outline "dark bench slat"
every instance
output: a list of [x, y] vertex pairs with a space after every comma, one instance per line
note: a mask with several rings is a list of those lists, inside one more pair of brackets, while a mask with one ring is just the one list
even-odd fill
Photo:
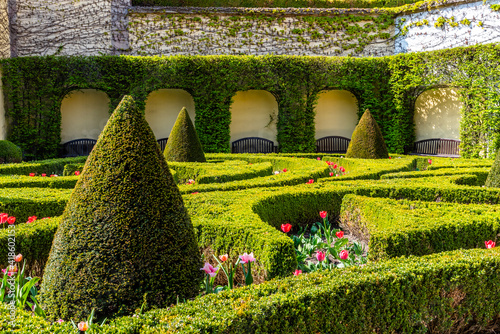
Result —
[[346, 153], [351, 139], [345, 137], [339, 136], [328, 136], [320, 138], [316, 142], [316, 153]]
[[264, 138], [256, 137], [248, 137], [242, 138], [237, 140], [232, 143], [232, 153], [276, 153], [276, 148], [274, 145], [273, 141]]
[[78, 139], [67, 142], [62, 144], [62, 148], [61, 157], [70, 157], [85, 156], [89, 155], [97, 141], [98, 140], [92, 139], [88, 139], [84, 138], [82, 139]]
[[161, 138], [157, 140], [158, 143], [160, 147], [162, 153], [163, 152], [164, 152], [168, 139], [168, 137], [166, 138]]
[[411, 152], [408, 152], [408, 154], [413, 155], [430, 155], [448, 157], [459, 157], [460, 153], [459, 151], [460, 141], [458, 140], [449, 139], [433, 138], [434, 139], [429, 139], [418, 141], [413, 144]]

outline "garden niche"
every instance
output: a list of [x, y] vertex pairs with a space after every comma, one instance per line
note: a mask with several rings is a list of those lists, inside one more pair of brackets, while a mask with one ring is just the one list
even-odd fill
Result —
[[45, 270], [41, 292], [41, 300], [51, 319], [86, 319], [94, 307], [97, 318], [110, 317], [134, 313], [146, 301], [148, 306], [166, 307], [177, 300], [196, 296], [203, 276], [201, 270], [202, 264], [192, 224], [184, 206], [182, 198], [158, 146], [153, 133], [131, 96], [125, 96], [107, 123], [87, 161], [67, 205], [55, 236]]
[[180, 112], [168, 139], [164, 152], [165, 159], [168, 161], [181, 162], [207, 162], [198, 136], [193, 124], [185, 107]]
[[384, 159], [389, 158], [388, 151], [383, 137], [379, 127], [376, 121], [368, 109], [366, 109], [354, 131], [346, 153], [346, 158], [377, 159]]

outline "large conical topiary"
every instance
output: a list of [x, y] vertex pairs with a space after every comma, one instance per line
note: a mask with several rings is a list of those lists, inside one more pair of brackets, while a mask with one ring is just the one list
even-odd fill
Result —
[[164, 155], [167, 161], [184, 162], [206, 162], [205, 156], [202, 147], [195, 129], [187, 111], [184, 106], [180, 112], [176, 121], [172, 129], [164, 151]]
[[500, 188], [500, 150], [499, 150], [496, 155], [496, 156], [495, 160], [491, 168], [485, 183], [485, 186], [488, 187]]
[[201, 259], [193, 228], [180, 195], [150, 127], [130, 96], [125, 96], [114, 112], [100, 136], [83, 169], [82, 173], [65, 209], [60, 225], [56, 233], [45, 270], [41, 290], [41, 300], [51, 319], [86, 319], [94, 307], [98, 318], [131, 313], [140, 308], [146, 299], [148, 306], [164, 306], [175, 303], [177, 296], [180, 300], [196, 296], [202, 279]]
[[389, 158], [389, 157], [386, 145], [379, 127], [369, 110], [367, 109], [364, 113], [354, 131], [346, 153], [347, 158], [378, 159]]

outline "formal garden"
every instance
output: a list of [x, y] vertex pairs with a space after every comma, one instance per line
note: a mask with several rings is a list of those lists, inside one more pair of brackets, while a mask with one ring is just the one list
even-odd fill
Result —
[[[500, 250], [496, 246], [500, 232], [500, 100], [499, 43], [477, 44], [426, 52], [412, 52], [379, 57], [226, 54], [164, 56], [160, 48], [186, 36], [206, 19], [210, 28], [228, 31], [224, 38], [253, 37], [247, 30], [284, 23], [302, 48], [343, 31], [342, 52], [393, 40], [427, 23], [417, 20], [407, 24], [405, 32], [398, 16], [440, 6], [447, 1], [379, 0], [131, 0], [132, 8], [121, 8], [129, 23], [118, 22], [120, 1], [110, 1], [115, 21], [109, 29], [118, 46], [119, 28], [140, 42], [98, 53], [80, 53], [61, 45], [57, 52], [0, 58], [0, 103], [4, 103], [5, 121], [1, 118], [0, 167], [0, 333], [112, 333], [133, 334], [178, 333], [496, 333], [500, 325]], [[417, 145], [415, 114], [417, 99], [422, 93], [443, 88], [456, 89], [460, 105], [459, 140], [434, 138]], [[98, 138], [62, 142], [62, 100], [74, 91], [95, 90], [108, 96], [109, 118]], [[269, 115], [277, 130], [274, 140], [252, 137], [231, 142], [232, 104], [239, 91], [267, 91], [277, 106], [276, 114]], [[336, 90], [353, 94], [357, 124], [350, 139], [333, 132], [321, 142], [316, 136], [316, 108], [322, 92]], [[168, 138], [157, 138], [144, 114], [150, 93], [166, 90], [182, 90], [192, 98], [195, 110], [181, 109]], [[446, 27], [496, 30], [480, 21], [458, 21], [442, 17], [435, 29], [447, 32]], [[78, 6], [94, 9], [97, 3], [75, 1], [60, 13]], [[304, 31], [285, 20], [296, 13], [304, 23]], [[10, 48], [25, 55], [28, 38]], [[489, 14], [496, 15], [500, 5], [487, 3]], [[19, 21], [27, 22], [31, 12], [22, 8]], [[146, 6], [179, 6], [173, 16], [164, 8]], [[82, 21], [83, 36], [88, 34], [91, 20]], [[171, 40], [150, 27], [169, 30]], [[271, 32], [279, 42], [285, 32]], [[266, 49], [262, 41], [254, 35], [256, 45]], [[50, 16], [59, 10], [46, 8]], [[450, 145], [440, 151], [436, 145]], [[204, 8], [182, 9], [189, 5]], [[106, 39], [107, 30], [98, 37]]]

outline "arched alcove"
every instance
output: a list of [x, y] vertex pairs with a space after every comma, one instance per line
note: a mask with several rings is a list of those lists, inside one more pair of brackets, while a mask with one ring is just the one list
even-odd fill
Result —
[[93, 89], [83, 89], [68, 93], [64, 98], [61, 104], [61, 142], [64, 143], [76, 139], [84, 138], [97, 139], [109, 119], [109, 98], [106, 93]]
[[231, 137], [231, 142], [246, 137], [259, 137], [271, 140], [276, 143], [277, 131], [276, 125], [278, 113], [278, 105], [274, 96], [269, 92], [261, 90], [238, 91], [234, 97], [230, 109], [231, 115], [231, 123], [230, 127]]
[[319, 96], [318, 102], [315, 110], [316, 114], [315, 119], [316, 139], [328, 136], [341, 136], [350, 139], [358, 121], [357, 111], [358, 113], [358, 106], [356, 97], [348, 91], [344, 90], [330, 90], [328, 91], [322, 91]]
[[440, 88], [428, 90], [419, 95], [415, 104], [414, 120], [415, 124], [415, 133], [417, 141], [431, 138], [460, 139], [460, 123], [461, 115], [460, 110], [464, 104], [459, 99], [459, 94], [458, 90], [451, 88]]
[[180, 111], [185, 106], [194, 124], [195, 120], [195, 108], [194, 101], [191, 95], [184, 90], [178, 89], [161, 89], [152, 92], [147, 96], [145, 111], [145, 117], [153, 131], [157, 139], [169, 137], [171, 131]]

